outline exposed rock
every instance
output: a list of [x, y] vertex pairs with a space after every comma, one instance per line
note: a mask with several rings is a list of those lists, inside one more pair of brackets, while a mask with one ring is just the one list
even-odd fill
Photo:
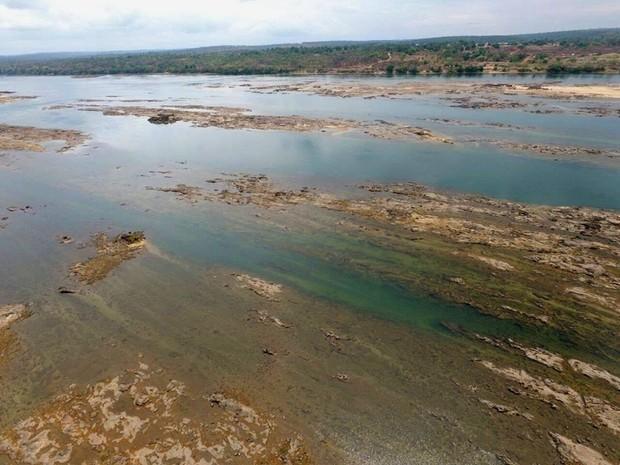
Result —
[[158, 465], [171, 464], [204, 465], [227, 462], [233, 457], [236, 464], [273, 464], [308, 465], [312, 463], [300, 437], [286, 437], [272, 417], [264, 415], [233, 396], [218, 392], [205, 398], [193, 397], [183, 383], [169, 378], [160, 370], [154, 371], [142, 362], [137, 370], [128, 370], [121, 375], [85, 388], [70, 386], [65, 393], [41, 408], [33, 415], [0, 434], [0, 456], [7, 455], [13, 463], [25, 463], [35, 465], [78, 464], [141, 464]]
[[504, 261], [496, 259], [489, 257], [482, 256], [474, 254], [468, 254], [468, 256], [484, 263], [498, 270], [503, 271], [514, 271], [514, 267], [510, 264]]
[[617, 306], [615, 299], [610, 298], [599, 295], [587, 290], [582, 287], [571, 287], [566, 289], [566, 292], [573, 295], [579, 299], [591, 302], [610, 308], [615, 308], [616, 311], [620, 313], [620, 307]]
[[612, 463], [606, 460], [604, 456], [598, 452], [584, 445], [573, 441], [557, 433], [549, 433], [553, 444], [555, 447], [562, 461], [562, 465], [612, 465]]
[[258, 205], [264, 208], [282, 208], [288, 205], [294, 205], [313, 201], [317, 196], [316, 194], [307, 189], [293, 190], [281, 190], [275, 189], [272, 183], [266, 176], [261, 174], [255, 175], [242, 174], [226, 178], [206, 181], [212, 184], [224, 184], [225, 188], [205, 194], [206, 199], [219, 201], [234, 205], [244, 205], [251, 204]]
[[[565, 85], [465, 83], [411, 82], [399, 81], [391, 84], [353, 80], [346, 80], [342, 82], [326, 82], [312, 81], [297, 83], [258, 85], [247, 85], [251, 92], [271, 94], [297, 92], [325, 96], [348, 98], [350, 97], [400, 99], [411, 99], [423, 95], [437, 95], [448, 102], [454, 107], [480, 110], [491, 109], [506, 109], [519, 110], [537, 114], [560, 113], [585, 114], [599, 116], [620, 116], [620, 107], [613, 101], [603, 105], [599, 99], [616, 99], [618, 92], [618, 85], [585, 85], [573, 86]], [[565, 146], [548, 144], [520, 143], [512, 141], [475, 139], [458, 141], [478, 143], [483, 142], [494, 144], [509, 150], [517, 150], [540, 155], [567, 158], [575, 158], [608, 162], [610, 158], [615, 162], [620, 161], [620, 152], [592, 147]], [[500, 123], [482, 124], [468, 121], [453, 121], [442, 118], [429, 118], [433, 123], [456, 124], [464, 126], [502, 127], [512, 129], [524, 129]], [[590, 99], [589, 105], [578, 108], [548, 104], [550, 99], [562, 101], [572, 99]], [[528, 95], [530, 99], [513, 99], [512, 95]]]
[[542, 380], [532, 376], [524, 370], [509, 368], [501, 368], [488, 361], [482, 361], [481, 364], [492, 371], [520, 384], [525, 388], [529, 390], [534, 397], [545, 399], [552, 399], [562, 404], [575, 413], [585, 414], [585, 408], [582, 396], [570, 387], [561, 385], [548, 379]]
[[62, 286], [58, 288], [58, 292], [61, 294], [75, 294], [79, 291]]
[[510, 346], [519, 350], [528, 358], [549, 367], [561, 372], [563, 372], [564, 358], [557, 354], [545, 350], [541, 348], [532, 348], [524, 346], [509, 339]]
[[105, 233], [101, 233], [95, 236], [94, 241], [97, 252], [95, 256], [84, 262], [74, 265], [71, 269], [71, 274], [75, 276], [81, 281], [87, 284], [91, 284], [104, 278], [115, 268], [125, 261], [136, 257], [139, 252], [145, 247], [146, 241], [144, 233], [140, 231], [134, 232], [122, 233], [111, 239]]
[[542, 379], [532, 376], [524, 370], [512, 368], [501, 368], [488, 361], [479, 362], [490, 370], [510, 380], [519, 384], [526, 389], [526, 394], [533, 398], [549, 402], [556, 401], [574, 413], [587, 418], [617, 434], [620, 434], [620, 411], [612, 405], [605, 401], [592, 396], [586, 397], [569, 386], [563, 385], [548, 379]]
[[525, 346], [509, 338], [505, 340], [481, 335], [477, 333], [471, 333], [460, 328], [446, 325], [447, 328], [453, 332], [478, 340], [503, 350], [511, 352], [515, 349], [529, 359], [560, 372], [564, 372], [564, 367], [565, 359], [561, 356], [557, 354], [538, 347], [534, 348]]
[[597, 84], [579, 85], [553, 84], [545, 84], [543, 85], [517, 85], [513, 86], [514, 90], [532, 95], [542, 96], [550, 98], [572, 97], [583, 98], [593, 98], [616, 99], [620, 99], [620, 86], [613, 84], [609, 84], [601, 85]]
[[588, 158], [599, 157], [616, 158], [620, 157], [620, 152], [608, 149], [604, 149], [589, 147], [546, 144], [520, 143], [511, 141], [487, 141], [506, 150], [512, 150], [528, 152], [533, 152], [542, 155], [547, 156], [567, 158]]
[[586, 376], [592, 379], [600, 379], [606, 381], [615, 388], [620, 391], [620, 378], [597, 366], [575, 359], [570, 359], [568, 362], [570, 366], [573, 370]]
[[4, 124], [0, 124], [0, 150], [24, 151], [41, 152], [45, 151], [44, 143], [51, 141], [62, 140], [66, 144], [57, 151], [59, 152], [65, 152], [84, 143], [89, 137], [79, 131], [59, 129], [42, 129], [33, 127], [19, 126], [12, 126]]
[[505, 310], [511, 313], [518, 314], [516, 315], [522, 316], [528, 319], [537, 320], [542, 323], [547, 324], [550, 322], [550, 318], [545, 315], [541, 315], [533, 314], [519, 310], [507, 305], [502, 305], [500, 310]]
[[608, 428], [620, 436], [620, 410], [608, 402], [605, 401], [592, 396], [583, 397], [587, 413], [595, 418], [599, 423]]
[[64, 245], [73, 243], [73, 239], [71, 236], [67, 235], [63, 235], [58, 237], [58, 241], [59, 243]]
[[159, 125], [164, 124], [172, 124], [180, 120], [172, 113], [160, 112], [156, 115], [148, 118], [148, 122]]
[[432, 142], [451, 143], [451, 139], [436, 135], [428, 129], [410, 126], [405, 124], [382, 121], [360, 121], [335, 118], [326, 118], [320, 119], [294, 115], [281, 116], [277, 115], [256, 115], [245, 109], [212, 106], [208, 107], [194, 107], [190, 108], [181, 106], [161, 108], [152, 108], [136, 106], [112, 106], [89, 104], [78, 104], [65, 106], [83, 111], [96, 111], [108, 116], [131, 116], [146, 117], [152, 124], [169, 124], [180, 121], [191, 123], [196, 127], [215, 127], [226, 129], [278, 130], [300, 132], [322, 132], [339, 133], [353, 131], [361, 132], [375, 138], [388, 139], [421, 139]]
[[356, 97], [371, 98], [387, 98], [391, 99], [404, 98], [410, 98], [415, 95], [435, 93], [440, 93], [448, 90], [445, 86], [428, 83], [415, 82], [409, 83], [399, 83], [396, 85], [391, 85], [363, 82], [347, 81], [343, 83], [330, 83], [313, 81], [304, 83], [265, 85], [254, 85], [250, 87], [251, 92], [268, 94], [297, 92], [316, 95], [346, 98]]
[[531, 414], [527, 413], [523, 413], [516, 409], [500, 404], [495, 403], [484, 399], [479, 399], [479, 401], [491, 409], [497, 411], [498, 413], [505, 414], [509, 416], [519, 416], [524, 418], [530, 421], [534, 418]]

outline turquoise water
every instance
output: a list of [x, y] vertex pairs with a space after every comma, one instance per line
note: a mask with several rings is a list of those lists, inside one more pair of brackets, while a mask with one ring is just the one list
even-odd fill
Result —
[[[94, 232], [145, 229], [151, 242], [166, 254], [202, 270], [220, 266], [242, 271], [287, 285], [323, 302], [332, 302], [376, 318], [414, 326], [420, 329], [450, 335], [444, 324], [448, 323], [473, 332], [500, 337], [510, 337], [536, 345], [543, 345], [566, 354], [582, 356], [562, 334], [547, 328], [526, 326], [516, 322], [486, 316], [467, 306], [452, 304], [410, 288], [403, 283], [385, 278], [374, 272], [361, 270], [351, 264], [351, 260], [364, 261], [369, 264], [403, 266], [402, 262], [392, 260], [386, 250], [365, 240], [333, 232], [319, 225], [309, 229], [303, 225], [285, 230], [272, 223], [261, 224], [253, 221], [253, 213], [239, 207], [225, 207], [208, 203], [193, 207], [168, 208], [177, 201], [163, 202], [152, 199], [137, 206], [121, 206], [117, 201], [70, 188], [56, 186], [56, 182], [25, 174], [18, 180], [11, 174], [0, 171], [0, 194], [9, 191], [24, 204], [31, 204], [37, 213], [21, 220], [12, 220], [0, 236], [0, 246], [4, 266], [0, 268], [3, 298], [8, 301], [33, 301], [55, 293], [57, 287], [66, 283], [67, 269], [75, 261], [73, 249], [59, 247], [55, 237], [68, 233], [78, 240], [85, 240]], [[178, 289], [160, 289], [164, 294]], [[416, 271], [403, 268], [405, 274]], [[189, 289], [199, 282], [187, 284]]]

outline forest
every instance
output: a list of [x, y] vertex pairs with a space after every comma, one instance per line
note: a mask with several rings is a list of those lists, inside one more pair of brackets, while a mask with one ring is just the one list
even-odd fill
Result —
[[353, 74], [428, 75], [432, 74], [465, 75], [488, 73], [540, 73], [555, 74], [578, 73], [620, 73], [620, 29], [607, 29], [513, 36], [461, 37], [398, 41], [340, 42], [327, 42], [245, 47], [209, 47], [181, 50], [137, 52], [115, 52], [48, 55], [44, 54], [0, 57], [0, 75], [81, 75], [170, 73], [179, 74], [206, 73], [236, 75], [257, 74]]

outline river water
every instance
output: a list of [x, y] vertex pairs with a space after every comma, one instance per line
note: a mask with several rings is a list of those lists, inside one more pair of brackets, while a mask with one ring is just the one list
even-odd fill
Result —
[[[506, 109], [476, 110], [451, 107], [437, 97], [421, 96], [405, 100], [342, 98], [297, 94], [257, 94], [244, 86], [308, 80], [301, 78], [236, 78], [212, 76], [136, 76], [77, 79], [66, 77], [1, 77], [0, 89], [38, 97], [0, 107], [0, 123], [51, 128], [77, 129], [92, 136], [87, 145], [66, 153], [16, 153], [0, 157], [0, 208], [29, 205], [33, 212], [13, 215], [0, 237], [0, 303], [34, 302], [35, 315], [24, 323], [20, 333], [28, 354], [38, 360], [2, 403], [9, 422], [62, 385], [64, 379], [91, 381], [117, 364], [106, 361], [104, 341], [126, 333], [142, 350], [165, 355], [189, 371], [226, 373], [223, 361], [207, 351], [226, 352], [239, 337], [213, 342], [214, 348], [205, 342], [200, 309], [208, 301], [219, 319], [225, 319], [231, 303], [210, 300], [204, 276], [214, 270], [245, 272], [282, 283], [309, 301], [300, 307], [318, 317], [345, 311], [362, 326], [376, 318], [377, 331], [387, 337], [391, 330], [385, 324], [415, 328], [433, 337], [449, 339], [443, 324], [452, 323], [483, 334], [514, 337], [570, 354], [573, 350], [558, 334], [484, 316], [469, 308], [449, 303], [373, 272], [373, 266], [352, 266], [352, 261], [406, 267], [406, 273], [424, 273], [432, 266], [420, 257], [386, 250], [354, 235], [338, 233], [332, 226], [337, 219], [324, 212], [311, 221], [305, 215], [259, 218], [254, 210], [210, 204], [188, 205], [166, 194], [145, 190], [145, 186], [184, 183], [196, 186], [221, 173], [264, 173], [280, 183], [344, 189], [361, 182], [415, 181], [434, 187], [529, 203], [620, 209], [620, 168], [596, 163], [555, 160], [515, 153], [488, 146], [376, 140], [361, 136], [195, 128], [183, 123], [157, 127], [142, 119], [46, 107], [96, 99], [165, 100], [167, 104], [241, 106], [263, 114], [398, 121], [425, 127], [452, 137], [499, 137], [519, 142], [538, 142], [618, 149], [618, 118], [565, 113], [535, 114]], [[57, 236], [67, 234], [83, 241], [98, 231], [143, 230], [164, 261], [152, 257], [125, 264], [117, 274], [94, 288], [96, 297], [64, 301], [56, 293], [58, 286], [72, 284], [67, 275], [70, 264], [89, 255], [85, 249], [58, 246]], [[436, 118], [482, 123], [493, 122], [528, 128], [520, 131], [482, 126], [441, 124]], [[543, 78], [501, 77], [492, 82], [537, 82]], [[574, 78], [576, 83], [619, 82], [617, 78]], [[152, 171], [170, 171], [170, 179]], [[227, 363], [243, 358], [228, 354]], [[98, 360], [94, 370], [88, 360]]]

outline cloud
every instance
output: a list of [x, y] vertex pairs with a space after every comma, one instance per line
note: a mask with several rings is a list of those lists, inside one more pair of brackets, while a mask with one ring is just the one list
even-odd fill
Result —
[[342, 0], [24, 0], [0, 0], [0, 54], [46, 51], [175, 48], [222, 44], [251, 44], [346, 39], [398, 39], [445, 35], [511, 33], [613, 26], [620, 24], [620, 4], [615, 0], [502, 0]]
[[42, 2], [39, 0], [0, 0], [0, 6], [4, 6], [11, 9], [35, 9], [41, 6]]

